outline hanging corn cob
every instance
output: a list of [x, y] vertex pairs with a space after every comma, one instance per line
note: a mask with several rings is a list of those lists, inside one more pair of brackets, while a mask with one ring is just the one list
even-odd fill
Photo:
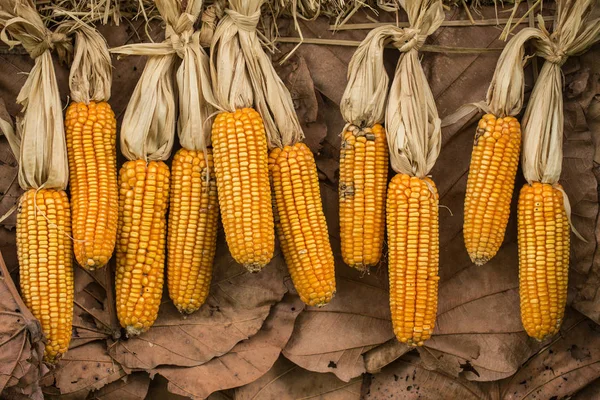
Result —
[[184, 40], [188, 40], [193, 32], [190, 21], [190, 14], [179, 15], [179, 8], [166, 1], [155, 1], [160, 13], [167, 26], [165, 42], [161, 43], [127, 45], [110, 50], [114, 53], [132, 55], [148, 55], [148, 60], [127, 107], [123, 121], [120, 142], [122, 152], [128, 160], [122, 167], [119, 174], [119, 217], [116, 252], [117, 263], [116, 280], [116, 301], [118, 319], [129, 335], [137, 335], [147, 331], [156, 320], [161, 301], [164, 278], [166, 230], [166, 214], [169, 202], [170, 170], [164, 162], [170, 155], [174, 139], [176, 115], [174, 84], [173, 80], [179, 51], [184, 51]]
[[385, 130], [381, 124], [384, 118], [389, 79], [383, 65], [383, 51], [385, 44], [393, 39], [393, 35], [399, 33], [386, 27], [380, 27], [371, 31], [358, 48], [349, 64], [348, 83], [340, 105], [341, 111], [347, 123], [342, 134], [342, 141], [340, 155], [339, 203], [340, 232], [342, 255], [345, 263], [354, 268], [361, 270], [367, 270], [378, 263], [381, 257], [384, 237], [384, 221], [385, 203], [388, 169], [388, 149]]
[[398, 173], [392, 179], [388, 189], [386, 211], [389, 250], [388, 261], [390, 285], [390, 304], [393, 328], [398, 340], [413, 346], [419, 346], [430, 337], [434, 329], [437, 307], [439, 250], [438, 205], [438, 194], [434, 181], [427, 177], [439, 154], [441, 142], [441, 125], [434, 99], [418, 58], [418, 50], [428, 35], [434, 32], [445, 19], [441, 0], [405, 0], [400, 2], [407, 13], [412, 28], [404, 30], [413, 38], [394, 42], [401, 52], [392, 84], [386, 114], [386, 124], [392, 168]]
[[67, 110], [65, 122], [69, 170], [72, 213], [72, 226], [75, 258], [82, 267], [92, 270], [102, 267], [108, 262], [114, 249], [116, 238], [118, 214], [118, 195], [116, 161], [116, 121], [115, 116], [108, 102], [112, 77], [112, 67], [109, 53], [104, 39], [96, 30], [83, 25], [78, 27], [75, 38], [75, 53], [70, 75], [71, 103]]
[[253, 92], [253, 87], [272, 83], [260, 81], [260, 75], [265, 63], [271, 63], [262, 50], [255, 29], [260, 17], [260, 7], [265, 0], [230, 0], [229, 10], [216, 28], [210, 52], [211, 77], [217, 108], [222, 111], [216, 116], [212, 129], [212, 143], [221, 218], [230, 252], [234, 259], [252, 272], [260, 271], [271, 260], [274, 250], [274, 226], [271, 194], [268, 173], [268, 152], [266, 132], [274, 130], [275, 123], [283, 124], [288, 128], [294, 125], [289, 121], [274, 120], [278, 115], [272, 115], [262, 96], [270, 96], [268, 88], [260, 88], [260, 94]]
[[16, 100], [22, 106], [22, 117], [18, 122], [16, 136], [9, 122], [2, 122], [3, 130], [19, 163], [18, 183], [26, 191], [19, 201], [16, 238], [20, 273], [21, 294], [26, 305], [40, 321], [46, 341], [44, 356], [45, 362], [54, 363], [67, 351], [70, 342], [73, 310], [73, 279], [71, 226], [69, 202], [65, 191], [68, 181], [68, 166], [61, 103], [50, 49], [56, 49], [62, 58], [73, 49], [64, 33], [48, 31], [32, 3], [22, 0], [0, 0], [0, 26], [3, 30], [2, 41], [11, 46], [22, 44], [35, 62]]
[[[217, 27], [211, 49], [211, 62], [214, 89], [218, 107], [232, 111], [224, 112], [217, 117], [213, 126], [213, 141], [218, 190], [223, 222], [232, 256], [252, 269], [260, 268], [271, 258], [273, 242], [269, 236], [272, 232], [271, 196], [268, 179], [270, 169], [276, 215], [275, 224], [282, 250], [293, 281], [302, 300], [311, 306], [322, 306], [330, 301], [335, 291], [334, 262], [320, 196], [319, 184], [314, 158], [309, 148], [299, 141], [303, 136], [289, 93], [275, 72], [270, 60], [263, 51], [255, 29], [263, 0], [231, 0], [226, 15]], [[272, 149], [267, 162], [267, 142]], [[258, 112], [248, 108], [254, 104]], [[236, 70], [229, 67], [237, 62]]]
[[506, 228], [510, 214], [510, 207], [519, 157], [521, 141], [521, 128], [518, 120], [514, 117], [520, 112], [523, 102], [524, 80], [523, 65], [524, 45], [527, 40], [537, 36], [537, 29], [526, 28], [513, 37], [503, 51], [498, 61], [494, 75], [487, 94], [487, 102], [477, 106], [486, 112], [479, 121], [476, 132], [469, 171], [465, 198], [463, 234], [467, 250], [473, 263], [483, 265], [495, 256], [503, 242]]
[[600, 19], [589, 19], [599, 9], [596, 0], [562, 0], [557, 2], [557, 11], [553, 34], [546, 31], [543, 19], [539, 19], [538, 39], [534, 42], [538, 54], [546, 59], [535, 85], [523, 119], [523, 172], [528, 183], [521, 189], [518, 205], [518, 231], [521, 316], [523, 325], [528, 335], [538, 340], [543, 340], [557, 333], [562, 323], [567, 296], [570, 238], [569, 226], [570, 218], [570, 209], [567, 196], [559, 182], [562, 166], [563, 116], [562, 83], [561, 67], [569, 56], [580, 54], [600, 39]]
[[[177, 74], [177, 84], [179, 95], [179, 116], [177, 128], [182, 147], [174, 156], [172, 166], [172, 177], [167, 247], [167, 267], [169, 295], [174, 304], [180, 312], [189, 314], [199, 309], [208, 296], [212, 274], [213, 262], [216, 246], [218, 215], [218, 204], [214, 170], [212, 149], [206, 147], [210, 142], [211, 115], [214, 111], [205, 98], [211, 99], [208, 57], [201, 46], [202, 35], [200, 30], [194, 32], [193, 27], [202, 9], [202, 0], [190, 0], [182, 12], [187, 14], [181, 21], [188, 33], [192, 33], [191, 40], [179, 54], [183, 59]], [[163, 3], [172, 3], [172, 9], [179, 10], [179, 1], [169, 0]]]

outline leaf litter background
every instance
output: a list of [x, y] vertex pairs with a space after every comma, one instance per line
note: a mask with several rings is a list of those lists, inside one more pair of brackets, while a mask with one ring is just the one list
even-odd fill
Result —
[[[14, 215], [0, 226], [0, 249], [7, 263], [0, 276], [0, 396], [7, 398], [124, 399], [290, 399], [294, 398], [347, 399], [560, 399], [598, 399], [600, 388], [600, 255], [596, 250], [598, 239], [598, 199], [600, 118], [600, 45], [580, 57], [571, 58], [565, 66], [565, 139], [562, 183], [571, 200], [574, 224], [589, 243], [573, 238], [567, 315], [559, 336], [540, 344], [526, 336], [519, 319], [518, 270], [515, 213], [516, 196], [524, 181], [521, 174], [517, 177], [512, 216], [501, 251], [489, 264], [479, 268], [470, 262], [462, 241], [463, 201], [476, 117], [444, 129], [442, 153], [432, 174], [439, 188], [441, 203], [452, 211], [440, 210], [440, 289], [436, 335], [421, 348], [412, 351], [393, 338], [388, 306], [386, 261], [365, 276], [345, 266], [340, 257], [337, 199], [339, 135], [344, 125], [338, 106], [346, 84], [345, 71], [355, 48], [304, 44], [279, 70], [291, 92], [309, 144], [317, 156], [322, 195], [336, 261], [338, 294], [325, 309], [305, 308], [295, 294], [280, 253], [260, 274], [249, 274], [233, 262], [227, 250], [221, 229], [210, 298], [200, 311], [184, 319], [165, 296], [156, 325], [145, 335], [127, 340], [121, 333], [114, 308], [112, 267], [90, 273], [77, 268], [72, 347], [56, 368], [49, 370], [40, 362], [42, 351], [40, 326], [23, 305], [10, 278], [18, 282], [18, 267], [15, 254]], [[475, 54], [423, 53], [422, 61], [442, 117], [452, 113], [460, 104], [483, 100], [499, 53]], [[498, 26], [474, 27], [442, 27], [428, 40], [432, 44], [463, 47], [502, 48]], [[33, 62], [26, 56], [0, 50], [0, 93], [12, 117], [19, 111], [14, 101]], [[112, 106], [120, 120], [146, 60], [130, 57], [115, 61]], [[12, 208], [21, 192], [16, 181], [17, 165], [4, 138], [0, 136], [0, 215]], [[143, 22], [135, 21], [101, 29], [111, 46], [143, 40]], [[367, 31], [329, 31], [326, 19], [300, 23], [305, 37], [362, 40]], [[68, 102], [67, 68], [56, 68], [63, 100]], [[398, 58], [397, 51], [389, 49], [386, 55], [390, 74]], [[453, 7], [446, 19], [466, 19], [463, 9]], [[495, 18], [495, 9], [485, 6], [475, 18]], [[295, 36], [289, 21], [281, 21], [281, 34]], [[364, 12], [358, 12], [351, 22], [368, 22]], [[274, 58], [280, 58], [293, 47], [284, 44]], [[532, 89], [532, 66], [528, 67], [527, 93]], [[394, 21], [396, 16], [381, 14], [379, 21]], [[158, 40], [160, 28], [152, 31]]]

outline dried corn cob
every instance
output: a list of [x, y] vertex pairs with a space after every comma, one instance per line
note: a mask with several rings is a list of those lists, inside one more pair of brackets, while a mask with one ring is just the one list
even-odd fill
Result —
[[437, 309], [439, 249], [438, 196], [436, 186], [431, 179], [414, 177], [404, 174], [397, 174], [390, 182], [387, 197], [387, 220], [389, 255], [390, 305], [394, 331], [398, 340], [412, 346], [421, 346], [431, 335], [434, 328]]
[[213, 124], [212, 139], [219, 203], [226, 239], [233, 258], [252, 272], [260, 271], [271, 259], [274, 251], [274, 225], [268, 173], [268, 155], [266, 135], [261, 117], [256, 111], [250, 108], [243, 108], [232, 113], [224, 112], [219, 114]]
[[218, 207], [217, 192], [214, 173], [212, 150], [208, 148], [206, 156], [202, 151], [180, 149], [175, 155], [172, 163], [171, 194], [167, 247], [168, 251], [167, 263], [169, 294], [174, 304], [180, 312], [189, 314], [199, 309], [206, 299], [210, 287], [216, 243], [218, 216]]
[[169, 195], [169, 168], [163, 161], [151, 161], [147, 163], [143, 160], [127, 161], [120, 170], [119, 181], [120, 192], [119, 201], [119, 214], [117, 254], [116, 291], [117, 314], [121, 324], [127, 331], [129, 335], [138, 335], [148, 330], [157, 317], [159, 306], [161, 302], [164, 274], [166, 218]]
[[564, 205], [563, 193], [559, 184], [553, 185], [533, 181], [533, 185], [527, 184], [521, 189], [518, 205], [518, 231], [521, 316], [522, 322], [529, 336], [542, 340], [557, 333], [562, 322], [566, 303], [570, 245], [570, 227]]
[[381, 256], [384, 236], [384, 215], [388, 165], [388, 150], [385, 130], [380, 124], [376, 124], [371, 128], [361, 129], [351, 124], [343, 134], [340, 161], [339, 204], [341, 245], [344, 262], [350, 266], [362, 270], [375, 265], [379, 262]]
[[496, 118], [493, 114], [486, 114], [479, 121], [472, 154], [465, 199], [464, 226], [464, 238], [467, 250], [473, 262], [478, 265], [483, 265], [495, 255], [502, 244], [510, 213], [510, 206], [519, 158], [521, 138], [520, 123], [513, 117]]
[[104, 266], [110, 258], [115, 247], [118, 215], [118, 191], [116, 173], [116, 120], [109, 103], [92, 101], [87, 105], [82, 102], [73, 102], [67, 110], [65, 123], [70, 177], [70, 190], [72, 201], [74, 251], [77, 262], [86, 269], [93, 270]]
[[323, 306], [329, 302], [335, 293], [335, 281], [334, 260], [328, 234], [328, 230], [322, 208], [318, 177], [313, 154], [304, 143], [299, 142], [294, 145], [274, 149], [270, 152], [269, 163], [277, 213], [276, 227], [284, 256], [294, 284], [303, 302], [311, 306]]
[[55, 363], [68, 349], [71, 338], [74, 288], [73, 282], [71, 226], [69, 202], [65, 191], [52, 189], [29, 189], [20, 200], [16, 234], [18, 255], [20, 266], [20, 284], [23, 301], [41, 323], [46, 340], [44, 358], [47, 363]]

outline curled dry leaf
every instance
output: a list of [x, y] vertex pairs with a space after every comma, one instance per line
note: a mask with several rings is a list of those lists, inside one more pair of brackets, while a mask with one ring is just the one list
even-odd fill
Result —
[[143, 400], [146, 398], [151, 380], [149, 376], [145, 373], [135, 373], [126, 376], [105, 386], [93, 394], [93, 398], [99, 400]]
[[[269, 371], [279, 356], [283, 348], [289, 339], [297, 316], [303, 310], [304, 305], [297, 296], [288, 294], [284, 297], [282, 301], [273, 306], [269, 315], [261, 329], [249, 339], [239, 343], [229, 352], [202, 365], [188, 368], [172, 367], [160, 367], [150, 371], [154, 374], [158, 373], [169, 380], [168, 388], [170, 392], [195, 399], [204, 399], [214, 392], [225, 389], [241, 386], [254, 381]], [[261, 274], [267, 271], [263, 270]]]
[[0, 252], [0, 393], [6, 393], [6, 395], [19, 395], [41, 400], [43, 398], [39, 382], [40, 378], [47, 370], [42, 361], [44, 348], [42, 331], [39, 323], [25, 306], [9, 274]]
[[431, 371], [423, 367], [418, 357], [413, 353], [409, 353], [382, 370], [380, 374], [374, 375], [363, 383], [364, 400], [380, 400], [394, 398], [409, 399], [451, 399], [474, 400], [485, 400], [489, 397], [474, 383], [462, 378], [457, 378], [442, 371]]
[[529, 360], [524, 365], [516, 374], [500, 384], [502, 400], [566, 398], [582, 389], [588, 384], [600, 378], [600, 329], [595, 323], [575, 311], [568, 309], [568, 314], [560, 334], [549, 345], [544, 347]]
[[259, 331], [273, 304], [279, 301], [287, 291], [284, 281], [285, 264], [280, 254], [276, 255], [268, 266], [257, 274], [252, 274], [236, 263], [230, 255], [222, 235], [218, 241], [212, 282], [209, 297], [200, 310], [188, 316], [181, 315], [170, 301], [164, 301], [160, 308], [159, 316], [151, 330], [140, 336], [116, 341], [109, 346], [111, 356], [125, 367], [131, 369], [144, 369], [149, 370], [160, 365], [193, 366], [204, 364], [213, 358], [227, 353], [239, 342], [249, 338]]
[[322, 374], [306, 371], [283, 357], [280, 357], [267, 374], [247, 385], [235, 390], [235, 400], [267, 400], [274, 399], [285, 400], [317, 398], [323, 400], [360, 400], [361, 379], [355, 379], [348, 382], [343, 382], [331, 374]]
[[295, 55], [280, 67], [277, 71], [289, 91], [301, 126], [305, 136], [304, 141], [314, 153], [318, 153], [321, 147], [321, 143], [327, 135], [327, 126], [325, 122], [320, 108], [322, 101], [320, 94], [315, 89], [314, 84], [309, 70], [303, 57], [299, 55]]

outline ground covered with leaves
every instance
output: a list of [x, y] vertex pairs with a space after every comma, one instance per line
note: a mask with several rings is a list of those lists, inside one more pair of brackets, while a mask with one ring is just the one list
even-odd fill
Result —
[[[176, 399], [181, 397], [220, 399], [458, 399], [497, 400], [504, 399], [595, 399], [600, 391], [600, 255], [598, 251], [598, 199], [600, 118], [600, 48], [597, 44], [586, 55], [571, 58], [563, 68], [565, 80], [565, 111], [564, 166], [561, 181], [571, 201], [573, 222], [588, 243], [573, 238], [569, 284], [569, 306], [560, 334], [541, 344], [528, 337], [520, 323], [515, 198], [525, 179], [518, 174], [511, 218], [503, 246], [497, 256], [482, 268], [470, 263], [462, 238], [463, 202], [476, 118], [444, 128], [441, 155], [432, 173], [440, 193], [440, 280], [438, 317], [434, 337], [415, 351], [397, 342], [392, 333], [388, 303], [387, 262], [364, 275], [344, 265], [340, 256], [337, 189], [340, 136], [344, 123], [338, 108], [346, 83], [345, 73], [355, 47], [304, 44], [278, 69], [290, 90], [311, 149], [316, 153], [323, 201], [336, 260], [337, 297], [322, 309], [305, 307], [296, 295], [279, 251], [266, 269], [251, 275], [230, 258], [221, 227], [211, 293], [205, 305], [193, 315], [182, 317], [165, 295], [158, 320], [147, 334], [127, 340], [118, 323], [114, 307], [114, 265], [92, 273], [75, 269], [75, 313], [71, 348], [55, 369], [48, 369], [40, 362], [43, 350], [39, 325], [23, 304], [11, 279], [19, 286], [15, 244], [14, 214], [0, 226], [0, 247], [7, 266], [0, 274], [0, 390], [6, 398], [38, 398], [93, 399]], [[498, 50], [476, 54], [423, 53], [422, 60], [442, 118], [451, 113], [461, 104], [483, 100], [499, 54]], [[497, 39], [502, 29], [495, 26], [441, 27], [427, 43], [443, 46], [499, 49], [505, 44]], [[0, 50], [0, 93], [11, 115], [17, 114], [16, 97], [33, 63], [27, 55]], [[112, 106], [120, 120], [146, 60], [130, 57], [115, 61]], [[0, 216], [14, 206], [21, 192], [16, 181], [17, 165], [3, 136], [0, 140]], [[306, 38], [361, 40], [368, 30], [331, 31], [325, 19], [299, 23]], [[136, 21], [102, 29], [111, 47], [144, 40], [144, 22]], [[63, 101], [67, 105], [68, 69], [62, 65], [57, 71]], [[463, 9], [454, 8], [447, 12], [447, 19], [467, 19]], [[391, 72], [399, 55], [392, 48], [385, 54]], [[476, 18], [495, 18], [494, 7], [482, 8]], [[280, 34], [296, 36], [291, 23], [283, 21]], [[528, 67], [527, 93], [532, 89], [534, 63]], [[351, 22], [369, 22], [361, 11]], [[382, 13], [378, 19], [392, 22], [394, 17]], [[284, 45], [275, 60], [293, 47]]]

